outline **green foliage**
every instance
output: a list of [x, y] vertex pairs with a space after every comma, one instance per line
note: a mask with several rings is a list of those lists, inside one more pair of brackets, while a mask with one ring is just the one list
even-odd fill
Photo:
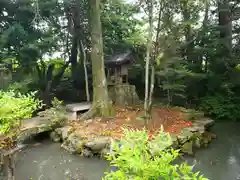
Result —
[[31, 85], [35, 80], [36, 79], [32, 76], [25, 76], [25, 78], [21, 81], [17, 81], [9, 85], [8, 89], [11, 91], [18, 92], [24, 94], [28, 93], [30, 90]]
[[51, 102], [52, 107], [47, 109], [44, 111], [38, 113], [39, 116], [43, 116], [47, 117], [51, 119], [52, 123], [51, 125], [57, 126], [55, 127], [61, 126], [65, 124], [67, 119], [66, 114], [66, 110], [64, 106], [63, 107], [63, 102], [59, 100], [58, 100], [55, 96]]
[[[209, 1], [179, 0], [165, 0], [159, 1], [153, 0], [154, 17], [153, 52], [152, 56], [155, 60], [156, 70], [156, 82], [154, 95], [161, 97], [163, 101], [167, 99], [169, 105], [176, 105], [197, 108], [200, 104], [200, 99], [202, 98], [201, 106], [204, 111], [218, 118], [240, 119], [238, 111], [240, 82], [240, 61], [239, 57], [240, 49], [239, 26], [237, 22], [239, 16], [235, 17], [238, 10], [239, 3], [234, 1], [224, 1], [227, 7], [231, 8], [230, 14], [217, 10], [220, 6]], [[60, 82], [63, 76], [62, 70], [68, 71], [70, 77], [69, 67], [64, 68], [68, 60], [73, 61], [71, 49], [73, 37], [74, 27], [78, 31], [85, 47], [87, 60], [89, 60], [90, 39], [88, 17], [88, 0], [71, 1], [45, 0], [38, 1], [39, 9], [39, 21], [33, 21], [36, 17], [36, 4], [29, 0], [23, 1], [0, 1], [0, 63], [11, 64], [13, 68], [9, 68], [13, 76], [13, 83], [9, 88], [24, 94], [33, 91], [38, 90], [42, 96], [52, 94], [66, 95], [69, 101], [83, 98], [79, 89], [83, 87], [84, 77], [80, 67], [80, 62], [77, 62], [78, 78], [73, 84], [70, 78], [66, 80], [68, 86]], [[133, 49], [137, 65], [131, 67], [129, 74], [129, 82], [135, 85], [140, 97], [144, 94], [144, 58], [146, 50], [146, 32], [148, 15], [147, 10], [148, 6], [146, 1], [136, 5], [123, 0], [101, 0], [101, 16], [104, 50], [104, 54], [107, 58], [118, 50]], [[223, 35], [233, 34], [230, 54], [223, 46], [227, 38]], [[46, 62], [44, 56], [56, 53], [60, 53], [64, 60], [56, 60], [52, 59]], [[229, 96], [221, 93], [221, 87], [226, 84], [230, 84], [233, 95]], [[222, 26], [227, 28], [218, 28], [220, 19], [231, 19], [233, 23], [228, 23]], [[78, 13], [81, 28], [73, 24]], [[156, 24], [160, 16], [160, 32], [157, 37]], [[80, 5], [75, 12], [76, 1]], [[218, 95], [209, 95], [210, 92], [219, 93]], [[217, 12], [222, 12], [223, 18], [217, 18], [221, 13]], [[47, 88], [49, 81], [51, 88]], [[48, 68], [51, 64], [53, 68]], [[226, 30], [230, 32], [222, 32]]]
[[125, 3], [121, 0], [109, 0], [104, 3], [103, 4], [103, 10], [101, 19], [103, 28], [103, 36], [105, 53], [109, 55], [109, 54], [112, 55], [113, 51], [118, 50], [126, 49], [127, 48], [131, 48], [133, 45], [143, 41], [141, 37], [140, 31], [138, 27], [137, 27], [141, 22], [135, 18], [135, 16], [138, 12], [138, 10], [134, 9], [133, 5], [131, 4]]
[[51, 103], [53, 107], [53, 108], [58, 109], [62, 108], [63, 104], [63, 101], [58, 100], [56, 97], [54, 97]]
[[196, 110], [194, 109], [186, 109], [181, 111], [185, 113], [185, 115], [186, 119], [190, 121], [199, 120], [202, 118], [204, 118], [204, 113]]
[[0, 20], [2, 23], [0, 26], [1, 31], [0, 40], [0, 59], [16, 57], [16, 62], [20, 63], [22, 67], [27, 68], [27, 69], [41, 57], [45, 53], [51, 53], [53, 49], [57, 49], [57, 43], [61, 36], [59, 36], [61, 30], [58, 25], [58, 19], [57, 17], [61, 15], [61, 10], [58, 5], [58, 2], [54, 0], [48, 1], [43, 0], [39, 1], [40, 13], [42, 20], [44, 20], [44, 24], [34, 24], [33, 21], [35, 13], [32, 1], [4, 1], [4, 3], [0, 5]]
[[10, 91], [6, 92], [0, 91], [0, 133], [7, 133], [10, 129], [15, 127], [19, 125], [22, 119], [32, 117], [32, 115], [37, 109], [41, 107], [41, 101], [38, 100], [34, 98], [35, 94], [35, 92], [29, 93], [25, 95], [18, 92]]
[[174, 179], [178, 180], [183, 179], [208, 180], [198, 173], [193, 173], [193, 167], [188, 165], [185, 163], [179, 164], [175, 164], [174, 161], [179, 155], [179, 151], [168, 147], [171, 146], [172, 142], [169, 134], [166, 133], [161, 130], [157, 136], [153, 137], [153, 140], [149, 141], [148, 133], [145, 131], [137, 131], [125, 130], [125, 137], [119, 142], [114, 142], [112, 146], [113, 153], [107, 156], [107, 159], [110, 160], [111, 166], [114, 166], [118, 168], [118, 170], [113, 172], [108, 172], [103, 180], [153, 180], [161, 179], [170, 180]]
[[218, 119], [224, 119], [237, 120], [240, 116], [240, 106], [239, 102], [236, 102], [236, 97], [227, 96], [223, 94], [214, 94], [216, 95], [208, 96], [207, 96], [202, 99], [201, 108], [202, 110], [210, 115], [215, 117]]

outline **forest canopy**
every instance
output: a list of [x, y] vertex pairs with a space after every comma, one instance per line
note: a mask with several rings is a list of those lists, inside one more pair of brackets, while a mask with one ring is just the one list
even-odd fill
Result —
[[[191, 107], [197, 108], [218, 119], [231, 119], [236, 120], [240, 118], [240, 85], [239, 56], [240, 52], [239, 39], [239, 0], [224, 0], [220, 1], [214, 0], [139, 0], [134, 1], [112, 0], [102, 0], [100, 4], [100, 11], [101, 29], [103, 41], [103, 56], [105, 60], [116, 52], [120, 52], [131, 49], [136, 60], [129, 73], [129, 82], [135, 85], [140, 98], [144, 96], [144, 77], [146, 53], [149, 49], [150, 67], [154, 67], [155, 87], [153, 94], [154, 98], [169, 105]], [[89, 20], [90, 12], [88, 0], [1, 0], [0, 5], [0, 65], [7, 71], [12, 73], [12, 77], [10, 89], [16, 89], [23, 93], [38, 90], [39, 96], [46, 100], [50, 97], [56, 96], [61, 99], [67, 98], [72, 99], [85, 100], [84, 61], [87, 65], [86, 70], [89, 74], [90, 92], [92, 92], [91, 61], [91, 49], [92, 31]], [[152, 22], [152, 33], [150, 47], [149, 44], [149, 26]]]

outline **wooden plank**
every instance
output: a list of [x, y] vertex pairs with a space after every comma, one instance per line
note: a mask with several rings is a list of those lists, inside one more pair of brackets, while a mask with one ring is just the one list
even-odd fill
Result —
[[67, 104], [66, 106], [66, 110], [72, 112], [82, 111], [90, 109], [92, 104], [89, 102], [81, 102], [83, 103], [79, 103]]

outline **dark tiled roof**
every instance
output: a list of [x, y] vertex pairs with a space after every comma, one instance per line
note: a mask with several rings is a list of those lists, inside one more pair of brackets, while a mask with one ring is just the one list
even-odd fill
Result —
[[109, 58], [105, 60], [105, 64], [108, 65], [121, 65], [126, 63], [130, 63], [134, 61], [134, 59], [132, 55], [132, 53], [129, 49], [129, 51], [124, 52], [126, 53], [116, 54]]

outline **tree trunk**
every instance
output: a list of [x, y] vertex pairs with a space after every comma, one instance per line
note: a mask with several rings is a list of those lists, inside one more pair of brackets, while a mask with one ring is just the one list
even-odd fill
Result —
[[155, 81], [155, 69], [154, 64], [152, 61], [151, 72], [151, 79], [150, 83], [151, 81], [150, 86], [149, 101], [148, 105], [149, 107], [149, 112], [151, 112], [152, 108], [152, 103], [153, 99], [152, 101], [153, 96]]
[[149, 22], [149, 29], [147, 43], [146, 61], [145, 74], [145, 100], [144, 104], [145, 116], [145, 127], [147, 124], [147, 122], [150, 117], [149, 106], [149, 67], [150, 61], [152, 50], [152, 45], [153, 27], [153, 4], [151, 0], [148, 3]]
[[78, 46], [78, 40], [76, 35], [73, 35], [72, 38], [71, 57], [70, 55], [71, 69], [71, 76], [73, 81], [73, 85], [76, 86], [77, 76], [78, 72], [77, 74], [77, 68], [78, 70], [77, 66], [78, 66], [77, 62]]
[[71, 56], [70, 58], [72, 70], [72, 79], [75, 87], [77, 87], [78, 81], [78, 49], [81, 32], [80, 15], [80, 0], [75, 0], [73, 6], [73, 20], [72, 18], [73, 24], [73, 32], [72, 41]]
[[51, 101], [51, 97], [52, 85], [53, 78], [54, 64], [50, 64], [48, 67], [46, 74], [45, 88], [43, 94], [43, 100], [44, 104], [48, 105], [46, 106], [50, 105]]
[[222, 0], [218, 2], [219, 19], [220, 37], [221, 38], [222, 38], [224, 43], [223, 44], [226, 51], [222, 53], [225, 54], [225, 55], [230, 53], [232, 48], [232, 22], [231, 15], [230, 4], [229, 0]]
[[90, 98], [89, 87], [88, 76], [86, 62], [87, 64], [86, 59], [86, 55], [82, 41], [81, 39], [80, 41], [81, 53], [83, 57], [84, 72], [85, 78], [85, 88], [87, 101], [90, 102]]
[[[149, 108], [149, 112], [151, 112], [152, 108], [153, 95], [155, 83], [155, 63], [156, 59], [159, 54], [159, 38], [161, 27], [162, 10], [163, 2], [162, 0], [160, 3], [159, 12], [158, 14], [157, 29], [155, 43], [154, 52], [153, 57], [151, 63], [151, 81], [150, 85], [149, 102], [148, 104]], [[152, 22], [150, 21], [150, 23], [154, 23]]]
[[113, 115], [113, 108], [109, 100], [108, 95], [106, 79], [104, 64], [103, 53], [103, 47], [102, 30], [100, 18], [100, 1], [98, 0], [89, 0], [90, 19], [89, 20], [91, 36], [91, 48], [92, 46], [91, 53], [92, 68], [93, 84], [93, 103], [91, 108], [87, 113], [83, 115], [82, 119], [92, 118], [90, 117], [95, 116], [108, 117]]

